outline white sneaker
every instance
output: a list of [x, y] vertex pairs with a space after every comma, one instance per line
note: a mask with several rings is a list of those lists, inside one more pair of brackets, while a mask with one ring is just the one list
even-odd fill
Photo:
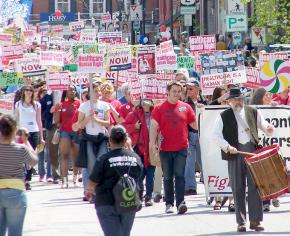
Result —
[[182, 202], [182, 204], [181, 202], [177, 209], [178, 214], [185, 214], [183, 213], [187, 212], [187, 207], [185, 203], [186, 202]]
[[167, 204], [169, 205], [166, 205], [166, 208], [165, 213], [167, 214], [174, 213], [174, 209], [172, 205], [171, 204]]

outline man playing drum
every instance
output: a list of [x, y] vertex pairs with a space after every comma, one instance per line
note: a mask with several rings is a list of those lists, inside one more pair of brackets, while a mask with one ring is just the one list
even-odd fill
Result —
[[260, 223], [263, 219], [263, 215], [262, 202], [252, 178], [246, 167], [244, 159], [244, 155], [238, 153], [238, 151], [249, 152], [253, 152], [257, 149], [257, 145], [259, 141], [258, 134], [258, 128], [265, 132], [267, 136], [272, 134], [275, 128], [265, 120], [257, 109], [244, 105], [244, 98], [239, 88], [231, 88], [228, 100], [230, 108], [221, 113], [217, 118], [213, 134], [215, 143], [221, 148], [222, 159], [228, 161], [228, 168], [230, 184], [232, 189], [236, 208], [236, 220], [238, 225], [237, 230], [239, 232], [246, 232], [246, 186], [248, 186], [248, 206], [250, 225], [250, 229], [257, 231], [263, 231], [264, 229]]

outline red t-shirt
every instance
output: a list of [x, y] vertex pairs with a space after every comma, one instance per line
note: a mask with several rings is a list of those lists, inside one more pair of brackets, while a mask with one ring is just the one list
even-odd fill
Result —
[[152, 118], [157, 121], [162, 136], [162, 140], [160, 149], [163, 151], [178, 151], [185, 148], [188, 148], [188, 125], [196, 120], [195, 114], [193, 110], [189, 104], [180, 101], [176, 104], [172, 104], [167, 101], [157, 105], [152, 113]]
[[73, 100], [66, 100], [61, 103], [61, 108], [60, 125], [60, 129], [67, 132], [72, 132], [72, 126], [78, 119], [78, 109], [80, 105], [80, 101], [77, 99]]
[[124, 118], [125, 120], [127, 116], [130, 112], [132, 112], [134, 108], [134, 106], [130, 101], [129, 103], [121, 105], [119, 109], [119, 113], [120, 117]]
[[[119, 103], [119, 101], [115, 99], [111, 99], [111, 100], [106, 101], [111, 104], [113, 108], [115, 108], [116, 111], [119, 112], [119, 109], [122, 105], [120, 101]], [[112, 111], [110, 109], [110, 124], [114, 125], [118, 124], [117, 123], [114, 118]]]
[[287, 99], [283, 99], [278, 95], [274, 95], [272, 101], [274, 101], [278, 103], [277, 105], [290, 105], [290, 100], [288, 96]]

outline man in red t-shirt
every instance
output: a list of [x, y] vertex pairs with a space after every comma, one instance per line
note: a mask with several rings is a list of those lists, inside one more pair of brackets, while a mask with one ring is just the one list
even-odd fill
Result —
[[179, 100], [182, 94], [182, 84], [177, 81], [171, 81], [167, 86], [168, 97], [166, 101], [157, 105], [153, 111], [150, 130], [150, 146], [156, 154], [158, 147], [156, 143], [157, 137], [157, 130], [160, 130], [162, 137], [160, 152], [161, 165], [163, 172], [166, 207], [166, 213], [173, 213], [174, 198], [173, 177], [175, 178], [175, 185], [176, 205], [178, 214], [183, 214], [187, 211], [187, 207], [184, 201], [184, 195], [185, 181], [184, 176], [188, 144], [188, 125], [189, 125], [196, 130], [196, 120], [194, 112], [190, 105]]
[[289, 92], [289, 88], [287, 88], [287, 89], [278, 94], [274, 95], [272, 101], [276, 103], [276, 105], [290, 105]]

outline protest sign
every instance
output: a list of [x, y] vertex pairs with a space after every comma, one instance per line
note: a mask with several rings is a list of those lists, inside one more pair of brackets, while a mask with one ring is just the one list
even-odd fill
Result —
[[139, 75], [138, 78], [140, 80], [141, 84], [141, 88], [142, 94], [141, 93], [142, 98], [147, 99], [152, 99], [165, 100], [167, 97], [167, 91], [166, 86], [167, 88], [167, 84], [170, 80], [169, 79], [159, 75], [160, 74], [153, 74], [151, 75]]
[[111, 14], [109, 13], [105, 13], [101, 15], [101, 24], [111, 23], [110, 22], [112, 21], [111, 16]]
[[178, 56], [177, 59], [177, 68], [183, 68], [190, 69], [194, 69], [194, 60], [192, 56]]
[[48, 89], [54, 91], [58, 91], [67, 90], [70, 83], [70, 81], [69, 72], [49, 72], [47, 78], [47, 85]]
[[75, 32], [80, 31], [80, 30], [85, 28], [85, 22], [83, 21], [79, 21], [75, 22], [71, 22], [69, 23], [69, 27], [70, 31], [71, 31]]
[[110, 67], [110, 71], [116, 71], [127, 70], [131, 68], [132, 67], [131, 58], [131, 50], [129, 46], [126, 47], [114, 48], [108, 52], [108, 62]]
[[233, 84], [238, 83], [244, 83], [247, 81], [243, 55], [240, 51], [218, 51], [202, 54], [200, 54], [201, 63], [202, 69], [201, 82], [201, 86], [204, 95], [211, 95], [215, 87], [220, 86], [231, 83]]
[[96, 33], [97, 35], [96, 29], [82, 29], [81, 32], [80, 36], [80, 40], [78, 40], [84, 44], [92, 44], [96, 42]]
[[202, 36], [191, 36], [189, 39], [190, 44], [190, 48], [191, 52], [202, 51], [207, 51], [216, 50], [216, 40], [215, 35], [204, 35]]
[[137, 52], [138, 74], [154, 74], [156, 71], [155, 59], [155, 55], [156, 45], [141, 45], [137, 48]]
[[76, 85], [85, 85], [89, 83], [90, 74], [79, 73], [75, 72], [77, 73], [71, 73], [70, 76], [70, 80], [71, 84]]
[[40, 62], [40, 61], [39, 57], [26, 57], [24, 58], [15, 60], [15, 68], [16, 72], [24, 72], [22, 73], [26, 76], [38, 76], [45, 75], [45, 74], [47, 70], [46, 66], [43, 66]]
[[24, 49], [23, 45], [15, 45], [11, 46], [2, 46], [2, 61], [3, 65], [8, 65], [11, 59], [12, 60], [22, 58], [23, 58], [24, 50]]
[[60, 33], [64, 31], [64, 26], [62, 25], [52, 25], [51, 27], [51, 31], [56, 33]]
[[79, 54], [78, 57], [78, 72], [89, 73], [93, 73], [100, 72], [104, 70], [104, 55], [102, 54]]
[[172, 40], [167, 40], [169, 41], [162, 42], [160, 45], [160, 50], [162, 54], [165, 54], [170, 53], [170, 54], [174, 53], [174, 49], [173, 45]]
[[13, 36], [10, 34], [6, 34], [0, 33], [0, 45], [4, 45], [7, 46], [12, 45]]
[[[209, 106], [204, 109], [200, 115], [199, 120], [200, 142], [201, 150], [207, 150], [201, 153], [202, 157], [204, 181], [206, 193], [207, 196], [229, 196], [232, 192], [229, 183], [227, 163], [221, 159], [221, 153], [220, 149], [213, 140], [213, 133], [216, 117], [223, 111], [229, 107], [217, 106]], [[275, 130], [273, 136], [269, 137], [259, 130], [259, 136], [261, 140], [261, 144], [264, 146], [268, 146], [273, 144], [277, 144], [281, 147], [281, 151], [289, 171], [290, 167], [290, 153], [289, 124], [290, 108], [285, 106], [272, 107], [260, 106], [259, 109], [265, 119], [275, 127]]]
[[0, 99], [0, 112], [1, 114], [12, 115], [14, 114], [14, 102], [10, 100], [4, 99]]
[[34, 36], [34, 31], [30, 30], [27, 30], [23, 32], [25, 39], [32, 39]]
[[261, 69], [265, 63], [271, 60], [278, 59], [284, 60], [285, 61], [290, 59], [288, 53], [289, 52], [282, 52], [268, 53], [264, 53], [260, 52], [259, 57], [259, 65]]
[[55, 66], [57, 66], [62, 67], [64, 64], [64, 55], [63, 51], [40, 51], [40, 61], [42, 65]]
[[12, 86], [18, 86], [23, 84], [23, 75], [22, 73], [10, 72], [0, 72], [0, 85], [1, 87]]
[[172, 53], [170, 54], [166, 54], [156, 55], [156, 69], [157, 71], [168, 70], [176, 70], [177, 68], [177, 56], [174, 52], [172, 55]]
[[79, 54], [83, 53], [83, 45], [73, 45], [72, 48], [73, 61], [76, 63], [77, 63], [77, 59]]
[[98, 43], [105, 43], [114, 44], [121, 43], [122, 41], [122, 32], [120, 31], [118, 32], [99, 32], [98, 35]]
[[249, 88], [259, 88], [261, 87], [260, 74], [260, 70], [258, 68], [254, 67], [246, 67], [246, 70], [247, 82], [242, 84], [242, 86]]
[[85, 44], [87, 45], [83, 45], [83, 53], [86, 54], [92, 54], [99, 53], [99, 49], [98, 44], [87, 44], [89, 45]]
[[65, 64], [62, 69], [63, 71], [67, 71], [74, 72], [78, 71], [78, 65], [76, 64]]
[[133, 102], [134, 101], [139, 101], [142, 95], [142, 86], [140, 80], [136, 77], [137, 78], [132, 78], [130, 79], [129, 88], [130, 94]]

